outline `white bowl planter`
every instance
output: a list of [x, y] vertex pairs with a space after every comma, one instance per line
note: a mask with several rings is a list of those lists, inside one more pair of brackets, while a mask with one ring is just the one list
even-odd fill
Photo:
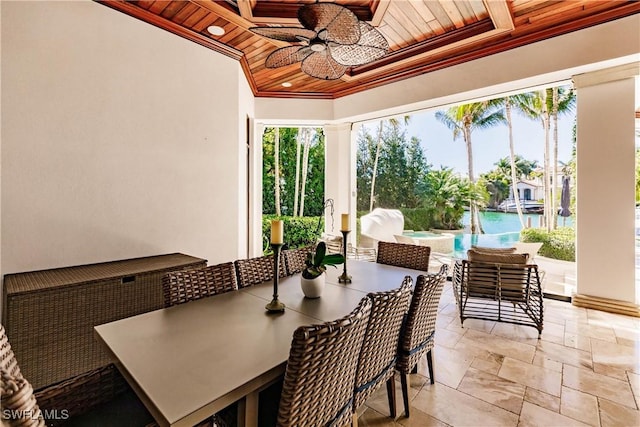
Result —
[[320, 297], [324, 289], [325, 285], [325, 275], [324, 273], [319, 276], [313, 279], [307, 279], [301, 276], [301, 287], [305, 297], [310, 298], [316, 298]]

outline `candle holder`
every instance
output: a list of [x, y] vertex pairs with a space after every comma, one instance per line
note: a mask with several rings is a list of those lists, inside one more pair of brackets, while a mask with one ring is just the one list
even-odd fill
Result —
[[339, 283], [352, 283], [351, 277], [347, 273], [347, 237], [350, 232], [349, 230], [340, 230], [343, 235], [343, 255], [344, 257], [343, 272], [338, 279]]
[[272, 313], [285, 311], [285, 304], [278, 300], [278, 292], [279, 270], [279, 261], [280, 251], [282, 244], [270, 243], [274, 253], [273, 261], [274, 260], [273, 292], [273, 297], [272, 301], [265, 306], [265, 309]]

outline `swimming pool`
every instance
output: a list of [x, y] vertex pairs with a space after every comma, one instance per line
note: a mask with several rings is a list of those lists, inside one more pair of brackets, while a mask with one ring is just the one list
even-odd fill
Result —
[[[509, 213], [484, 211], [480, 213], [480, 220], [486, 234], [477, 235], [465, 234], [456, 235], [454, 246], [454, 256], [459, 257], [466, 256], [466, 251], [473, 246], [498, 247], [509, 247], [519, 240], [519, 233], [521, 229], [521, 225], [517, 214]], [[534, 228], [539, 225], [540, 214], [524, 214], [525, 223], [528, 219]], [[463, 218], [463, 222], [467, 227], [470, 222], [469, 217], [469, 213], [465, 212]], [[572, 218], [567, 218], [566, 225], [571, 227], [572, 223]]]
[[473, 246], [496, 247], [509, 247], [519, 240], [519, 232], [504, 232], [506, 233], [473, 235], [471, 234], [459, 234], [455, 235], [454, 244], [454, 257], [466, 257], [467, 250]]

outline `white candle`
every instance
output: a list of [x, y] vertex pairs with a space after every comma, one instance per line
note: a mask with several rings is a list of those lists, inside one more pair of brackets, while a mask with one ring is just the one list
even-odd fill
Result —
[[348, 231], [350, 230], [349, 225], [349, 214], [345, 213], [341, 215], [341, 230], [344, 231]]
[[271, 243], [274, 244], [283, 244], [283, 221], [281, 220], [272, 220], [271, 223]]

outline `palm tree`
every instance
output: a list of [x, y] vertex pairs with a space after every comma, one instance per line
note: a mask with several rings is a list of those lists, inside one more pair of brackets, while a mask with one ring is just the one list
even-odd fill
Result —
[[[436, 119], [446, 125], [453, 133], [454, 140], [461, 136], [466, 144], [467, 152], [468, 174], [471, 184], [475, 183], [473, 167], [473, 155], [471, 135], [474, 130], [488, 128], [500, 123], [504, 122], [504, 115], [500, 107], [500, 100], [492, 100], [483, 102], [473, 103], [452, 107], [446, 110], [437, 111], [435, 114]], [[472, 234], [483, 233], [479, 219], [478, 207], [476, 202], [470, 201], [470, 225]]]
[[441, 167], [441, 170], [433, 170], [428, 172], [425, 177], [426, 185], [424, 207], [427, 212], [429, 217], [433, 219], [433, 228], [446, 229], [456, 229], [462, 227], [462, 220], [464, 213], [464, 207], [468, 202], [470, 195], [470, 182], [456, 175], [451, 168]]
[[481, 175], [478, 183], [483, 182], [485, 187], [489, 194], [488, 205], [496, 209], [504, 199], [508, 198], [510, 188], [509, 179], [507, 174], [510, 173], [508, 169], [502, 170], [499, 166], [498, 168]]
[[547, 231], [551, 231], [551, 180], [550, 182], [549, 129], [550, 116], [549, 109], [550, 105], [547, 101], [547, 94], [545, 90], [532, 92], [519, 106], [519, 111], [532, 120], [539, 120], [543, 128], [545, 137], [543, 166], [544, 174], [544, 213], [543, 215]]
[[[377, 173], [378, 165], [383, 139], [384, 120], [380, 120], [378, 130], [378, 134], [376, 148], [376, 152], [374, 160], [371, 182], [370, 200], [369, 211], [372, 211], [375, 197], [375, 185]], [[387, 120], [391, 126], [395, 128], [399, 127], [401, 122], [396, 118], [391, 118]], [[409, 123], [411, 117], [408, 115], [403, 116], [403, 121], [405, 125]]]
[[557, 227], [557, 216], [558, 210], [556, 204], [558, 199], [557, 194], [557, 187], [558, 167], [559, 162], [558, 159], [558, 116], [573, 111], [576, 100], [575, 93], [572, 88], [558, 87], [547, 89], [547, 99], [549, 99], [548, 93], [551, 89], [551, 100], [552, 102], [550, 111], [553, 124], [553, 169], [552, 202], [551, 208], [552, 222], [551, 220], [553, 230]]
[[[536, 160], [527, 160], [520, 156], [516, 154], [514, 157], [515, 166], [516, 170], [516, 175], [518, 179], [526, 178], [530, 177], [531, 173], [538, 167]], [[510, 157], [505, 157], [500, 159], [494, 164], [500, 172], [506, 175], [511, 176], [511, 166]]]
[[527, 100], [528, 94], [519, 94], [506, 97], [502, 99], [505, 108], [506, 120], [508, 126], [509, 138], [510, 162], [512, 191], [517, 213], [521, 224], [521, 228], [525, 228], [524, 216], [520, 202], [517, 186], [517, 177], [515, 147], [513, 135], [512, 108], [520, 109], [522, 104], [526, 104]]
[[[544, 214], [545, 224], [547, 231], [551, 231], [555, 226], [557, 214], [555, 195], [555, 189], [552, 190], [552, 173], [555, 182], [557, 175], [557, 118], [558, 114], [568, 112], [572, 110], [575, 104], [575, 95], [571, 89], [562, 91], [562, 96], [560, 96], [560, 88], [547, 88], [549, 89], [534, 92], [521, 104], [519, 109], [524, 115], [533, 120], [539, 120], [543, 128], [545, 137], [544, 150], [544, 187], [545, 193]], [[550, 131], [552, 119], [554, 122], [554, 150], [553, 169], [551, 165]], [[553, 187], [554, 189], [556, 185], [554, 181]]]

